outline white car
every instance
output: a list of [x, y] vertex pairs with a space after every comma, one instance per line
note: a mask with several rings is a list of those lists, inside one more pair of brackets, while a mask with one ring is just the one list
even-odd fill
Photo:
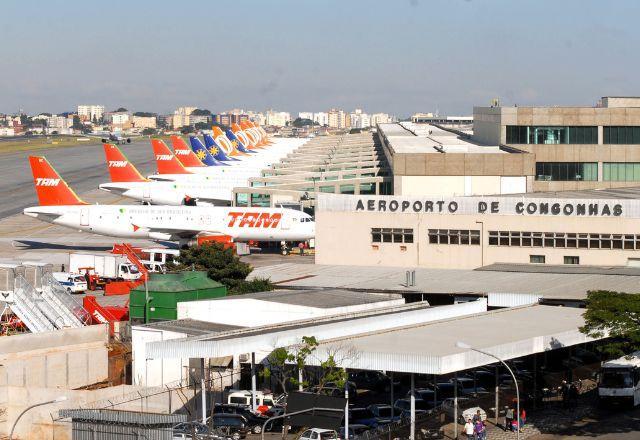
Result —
[[82, 275], [74, 273], [60, 272], [53, 272], [52, 274], [55, 280], [64, 287], [67, 292], [72, 293], [81, 293], [87, 291], [87, 283], [85, 277]]
[[[486, 420], [487, 416], [485, 411], [481, 408], [477, 406], [471, 406], [471, 401], [467, 398], [458, 398], [458, 410], [459, 422], [465, 423], [467, 419], [473, 419], [479, 409], [482, 421]], [[452, 418], [454, 417], [454, 398], [449, 398], [444, 400], [441, 406], [442, 410], [446, 413]]]
[[299, 440], [337, 440], [338, 436], [335, 430], [316, 428], [312, 428], [304, 431], [298, 439]]

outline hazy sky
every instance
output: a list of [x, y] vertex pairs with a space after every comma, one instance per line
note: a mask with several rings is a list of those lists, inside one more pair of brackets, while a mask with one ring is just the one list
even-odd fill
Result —
[[473, 105], [487, 105], [492, 97], [501, 97], [503, 104], [590, 105], [603, 95], [640, 95], [640, 0], [389, 0], [281, 1], [277, 0], [167, 1], [53, 1], [3, 0], [0, 10], [0, 112], [14, 112], [21, 108], [30, 113], [71, 111], [79, 103], [105, 104], [109, 110], [122, 106], [135, 111], [169, 112], [183, 104], [219, 111], [236, 107], [260, 110], [271, 108], [294, 112], [324, 110], [333, 107], [408, 115], [414, 112], [439, 110], [441, 114], [471, 114]]

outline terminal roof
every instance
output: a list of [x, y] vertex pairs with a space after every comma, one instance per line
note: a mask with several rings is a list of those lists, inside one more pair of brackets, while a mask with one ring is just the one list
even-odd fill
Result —
[[476, 153], [507, 153], [498, 146], [492, 146], [480, 144], [472, 141], [466, 136], [461, 135], [462, 132], [449, 131], [432, 124], [415, 124], [408, 122], [391, 124], [379, 124], [379, 128], [382, 132], [395, 153], [407, 154]]

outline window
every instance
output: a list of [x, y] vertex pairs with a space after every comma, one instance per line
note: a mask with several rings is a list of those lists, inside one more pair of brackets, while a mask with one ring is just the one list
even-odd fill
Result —
[[598, 177], [598, 164], [595, 162], [536, 162], [536, 180], [541, 181], [597, 181]]
[[428, 229], [429, 244], [440, 244], [463, 245], [480, 245], [480, 230], [456, 230], [434, 229]]
[[[629, 250], [640, 249], [640, 244], [636, 244], [640, 239], [640, 235], [628, 234], [624, 235], [618, 234], [580, 233], [546, 232], [494, 231], [488, 231], [489, 246], [531, 247], [595, 249], [616, 250]], [[479, 232], [477, 238], [478, 242], [473, 244], [479, 244]], [[464, 244], [463, 239], [461, 234], [461, 244]]]
[[506, 126], [506, 144], [598, 144], [598, 131], [596, 126]]
[[603, 181], [640, 181], [640, 163], [636, 162], [632, 163], [603, 162]]
[[413, 229], [389, 228], [372, 228], [371, 231], [372, 243], [414, 243], [414, 238]]
[[577, 256], [564, 256], [564, 264], [571, 264], [578, 265], [579, 263], [579, 257]]
[[640, 126], [605, 126], [603, 129], [603, 144], [640, 144]]
[[545, 262], [545, 256], [543, 255], [530, 255], [530, 263], [535, 264], [544, 264]]

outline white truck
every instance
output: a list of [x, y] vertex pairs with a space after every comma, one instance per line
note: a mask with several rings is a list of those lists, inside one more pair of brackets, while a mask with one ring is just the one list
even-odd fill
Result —
[[640, 404], [640, 350], [629, 355], [603, 363], [599, 376], [598, 393], [601, 403], [609, 402], [626, 404], [632, 407]]
[[130, 263], [127, 257], [123, 255], [109, 254], [99, 254], [71, 253], [69, 256], [69, 261], [68, 272], [84, 274], [85, 272], [84, 268], [93, 268], [96, 275], [106, 280], [137, 280], [141, 275], [138, 269], [134, 264]]

